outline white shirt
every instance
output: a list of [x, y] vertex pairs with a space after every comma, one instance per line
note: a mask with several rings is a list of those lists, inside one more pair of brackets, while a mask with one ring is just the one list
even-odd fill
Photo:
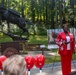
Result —
[[[66, 37], [67, 42], [70, 42], [70, 38], [71, 37], [67, 36]], [[68, 43], [67, 46], [67, 50], [70, 50], [70, 43]]]

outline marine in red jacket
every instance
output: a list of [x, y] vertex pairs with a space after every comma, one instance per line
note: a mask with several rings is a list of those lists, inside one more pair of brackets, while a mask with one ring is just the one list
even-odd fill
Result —
[[72, 56], [74, 52], [75, 44], [74, 35], [73, 34], [69, 32], [68, 28], [67, 24], [68, 26], [68, 23], [64, 24], [63, 25], [63, 32], [60, 32], [57, 37], [56, 39], [56, 43], [59, 47], [59, 51], [58, 52], [60, 55], [61, 59], [62, 73], [64, 75], [69, 75], [71, 72], [71, 64]]

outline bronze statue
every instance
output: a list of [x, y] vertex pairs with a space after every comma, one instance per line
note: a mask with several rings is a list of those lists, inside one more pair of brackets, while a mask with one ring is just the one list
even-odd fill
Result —
[[[23, 18], [23, 16], [22, 18], [18, 12], [12, 9], [8, 9], [8, 10], [1, 6], [0, 7], [0, 14], [1, 18], [0, 19], [1, 21], [5, 21], [6, 20], [8, 25], [10, 23], [17, 24], [18, 27], [24, 31], [20, 34], [20, 38], [21, 38], [23, 33], [26, 32], [28, 33], [28, 37], [29, 35], [27, 27], [26, 29], [26, 24], [33, 25], [33, 23], [26, 19]], [[13, 38], [14, 37], [13, 39], [17, 37], [16, 36], [15, 37], [13, 33], [12, 35], [9, 31], [8, 33], [4, 33], [7, 34], [9, 37], [11, 34]], [[19, 37], [17, 35], [18, 39]], [[10, 35], [8, 34], [10, 33]], [[26, 39], [27, 39], [27, 38], [26, 37]]]

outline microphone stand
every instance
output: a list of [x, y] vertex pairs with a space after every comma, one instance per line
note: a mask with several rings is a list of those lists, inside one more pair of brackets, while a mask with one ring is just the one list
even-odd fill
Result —
[[52, 67], [52, 71], [53, 71], [55, 64], [57, 53], [57, 51], [54, 59], [54, 61]]

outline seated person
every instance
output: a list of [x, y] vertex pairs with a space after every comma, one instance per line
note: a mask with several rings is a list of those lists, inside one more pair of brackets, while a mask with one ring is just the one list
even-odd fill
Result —
[[4, 61], [3, 66], [3, 75], [27, 75], [26, 67], [26, 63], [23, 57], [19, 55], [13, 55], [11, 56]]

